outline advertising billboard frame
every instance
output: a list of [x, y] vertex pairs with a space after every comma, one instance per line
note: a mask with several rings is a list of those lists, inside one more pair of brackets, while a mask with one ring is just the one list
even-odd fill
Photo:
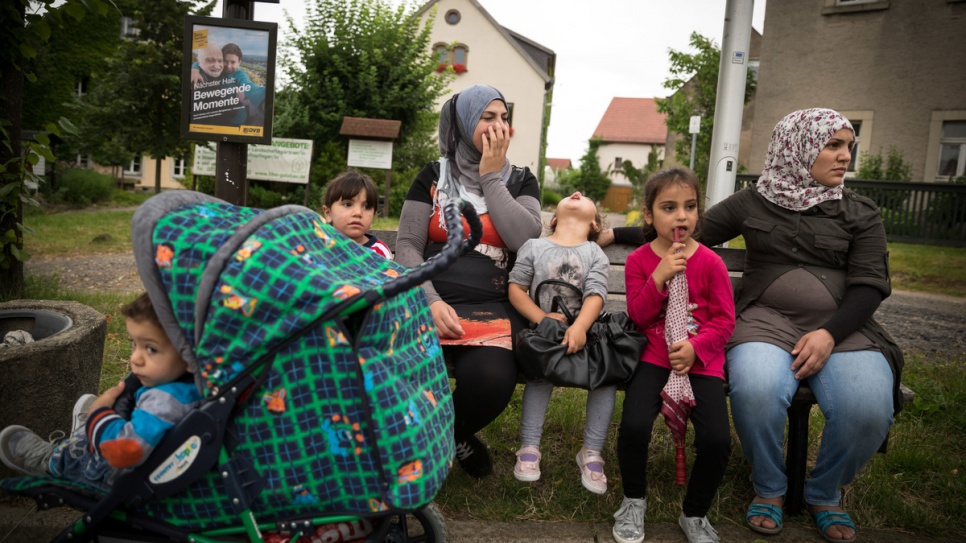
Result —
[[[185, 19], [182, 77], [182, 100], [181, 137], [186, 139], [222, 142], [271, 144], [272, 132], [278, 28], [277, 23], [187, 15]], [[235, 89], [244, 88], [239, 82], [225, 83], [227, 73], [207, 84], [207, 88], [196, 89], [192, 84], [192, 71], [196, 37], [204, 33], [207, 42], [207, 33], [214, 31], [217, 36], [231, 36], [236, 32], [242, 34], [265, 33], [265, 37], [259, 45], [264, 45], [266, 60], [264, 85], [260, 88], [253, 83], [256, 90], [265, 92], [258, 105], [253, 105], [252, 97], [258, 93], [234, 93]], [[216, 113], [219, 119], [208, 123], [192, 117], [200, 110], [214, 119]], [[262, 113], [256, 122], [250, 122], [253, 110]], [[201, 105], [195, 104], [207, 99], [206, 106], [211, 106], [209, 110], [204, 110]], [[248, 108], [248, 114], [238, 113], [244, 107]], [[237, 121], [238, 116], [245, 116], [245, 121]]]

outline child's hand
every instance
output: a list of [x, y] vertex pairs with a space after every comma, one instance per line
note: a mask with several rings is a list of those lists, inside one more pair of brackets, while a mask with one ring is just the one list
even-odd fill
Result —
[[696, 361], [696, 357], [693, 346], [688, 340], [683, 340], [669, 345], [669, 361], [672, 368], [678, 375], [686, 375]]
[[656, 284], [663, 290], [663, 286], [676, 274], [686, 269], [686, 258], [683, 251], [685, 243], [672, 243], [668, 252], [657, 266], [652, 274]]
[[586, 343], [586, 330], [578, 325], [571, 325], [565, 332], [561, 345], [567, 345], [567, 355], [572, 354], [582, 349]]
[[196, 88], [203, 83], [203, 78], [199, 70], [192, 68], [190, 78], [190, 83], [192, 88]]
[[550, 318], [559, 321], [565, 325], [569, 325], [568, 321], [564, 315], [558, 312], [551, 313], [547, 313], [545, 318]]
[[123, 380], [116, 385], [107, 390], [96, 399], [90, 406], [90, 413], [100, 408], [105, 407], [112, 408], [119, 396], [123, 393], [125, 386]]
[[482, 136], [483, 153], [480, 163], [480, 175], [482, 176], [488, 173], [500, 171], [503, 167], [506, 161], [506, 155], [509, 145], [509, 125], [504, 122], [500, 122], [495, 128], [492, 124]]

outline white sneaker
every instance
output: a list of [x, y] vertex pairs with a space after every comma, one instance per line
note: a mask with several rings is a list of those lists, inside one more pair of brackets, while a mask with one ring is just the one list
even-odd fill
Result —
[[96, 400], [97, 396], [92, 394], [83, 394], [76, 402], [73, 409], [73, 420], [71, 434], [75, 433], [77, 430], [85, 425], [87, 420], [91, 405]]
[[720, 543], [720, 538], [706, 517], [687, 517], [682, 513], [679, 518], [678, 522], [688, 539], [689, 543]]
[[[13, 425], [4, 428], [0, 435], [0, 461], [11, 469], [30, 475], [45, 475], [49, 474], [48, 464], [50, 456], [53, 451], [56, 440], [49, 441], [45, 440], [26, 427]], [[62, 436], [64, 432], [55, 432]]]
[[615, 523], [612, 532], [613, 538], [619, 543], [642, 543], [645, 537], [644, 528], [644, 517], [646, 509], [646, 498], [636, 499], [624, 497], [621, 505], [617, 512], [613, 515], [615, 519]]

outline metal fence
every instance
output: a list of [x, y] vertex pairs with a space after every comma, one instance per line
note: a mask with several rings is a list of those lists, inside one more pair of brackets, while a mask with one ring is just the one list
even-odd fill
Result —
[[[879, 206], [889, 241], [962, 247], [966, 247], [966, 185], [940, 182], [934, 183], [846, 179], [846, 187], [873, 200]], [[758, 175], [740, 174], [736, 176], [735, 192], [757, 181]]]

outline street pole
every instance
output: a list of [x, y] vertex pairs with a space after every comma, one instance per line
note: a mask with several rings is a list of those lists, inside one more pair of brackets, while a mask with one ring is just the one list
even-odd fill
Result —
[[696, 115], [690, 116], [689, 125], [689, 131], [692, 135], [692, 139], [690, 153], [690, 164], [689, 169], [693, 172], [694, 170], [695, 156], [697, 140], [697, 135], [700, 131], [700, 121], [701, 117]]
[[720, 60], [708, 179], [708, 206], [722, 201], [733, 193], [738, 165], [737, 159], [741, 129], [747, 73], [748, 53], [751, 35], [754, 0], [727, 0]]
[[[247, 172], [248, 143], [242, 143], [228, 142], [226, 137], [222, 141], [217, 143], [216, 156], [216, 175], [215, 196], [231, 204], [241, 206], [247, 206], [248, 183]], [[226, 19], [253, 20], [253, 0], [224, 0], [222, 17]]]

